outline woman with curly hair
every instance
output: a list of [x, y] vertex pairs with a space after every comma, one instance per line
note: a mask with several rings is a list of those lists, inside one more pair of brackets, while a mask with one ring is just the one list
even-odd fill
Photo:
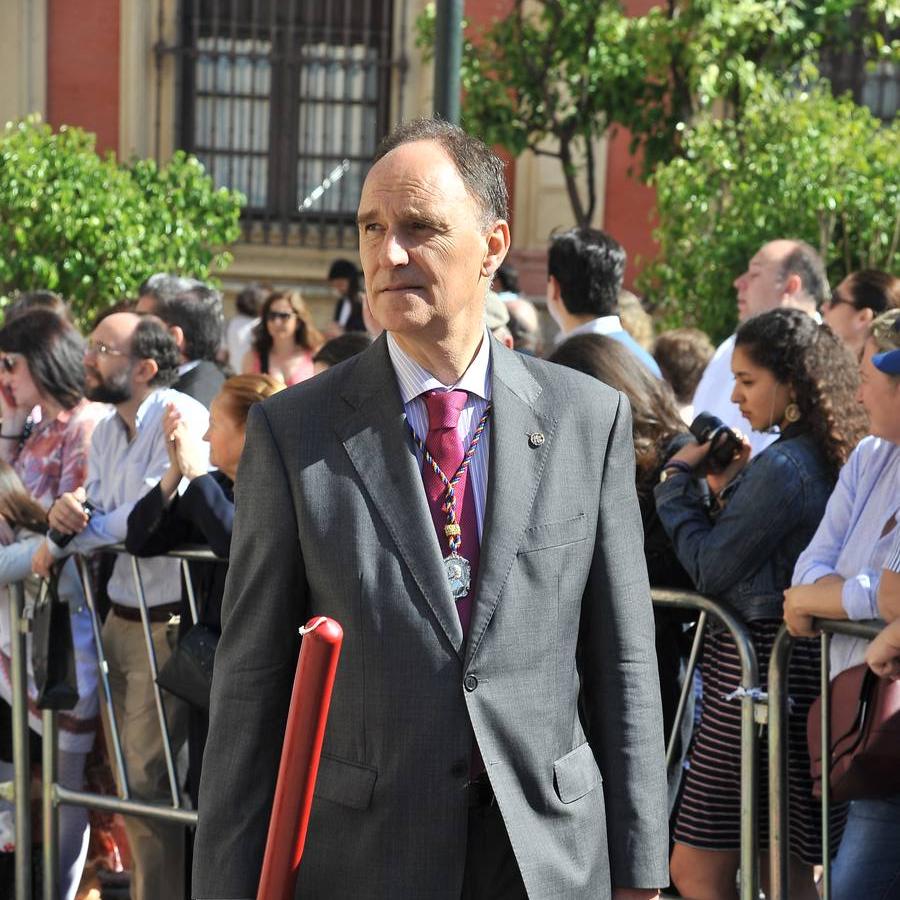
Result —
[[242, 374], [271, 374], [289, 387], [314, 375], [313, 356], [323, 343], [322, 336], [313, 324], [311, 315], [299, 292], [272, 292], [263, 304], [259, 322], [253, 330], [252, 348], [244, 356], [241, 366]]
[[[897, 535], [897, 520], [900, 515], [900, 375], [890, 363], [892, 351], [900, 351], [900, 310], [894, 308], [875, 318], [861, 358], [859, 399], [869, 416], [871, 434], [860, 443], [842, 470], [820, 526], [808, 548], [800, 555], [793, 573], [793, 586], [785, 592], [784, 620], [793, 635], [812, 636], [813, 617], [861, 620], [879, 618], [878, 594], [883, 569]], [[884, 900], [900, 896], [900, 795], [852, 801], [843, 840], [833, 867], [832, 897], [836, 900], [861, 897]], [[835, 635], [831, 642], [831, 677], [865, 660], [866, 643], [861, 640]]]
[[[658, 513], [679, 558], [700, 591], [721, 601], [746, 622], [758, 654], [760, 673], [765, 677], [770, 652], [782, 618], [783, 590], [788, 586], [795, 563], [817, 529], [839, 471], [865, 430], [865, 420], [855, 398], [858, 380], [854, 359], [833, 332], [797, 310], [779, 309], [749, 319], [738, 329], [732, 362], [735, 384], [731, 398], [756, 431], [778, 430], [779, 438], [751, 462], [747, 439], [721, 472], [708, 460], [709, 445], [688, 444], [670, 459], [655, 490]], [[689, 765], [674, 833], [675, 845], [671, 862], [672, 878], [682, 895], [697, 900], [735, 899], [740, 840], [740, 701], [727, 699], [740, 685], [740, 662], [734, 642], [728, 633], [718, 629], [705, 636], [702, 665], [705, 704], [689, 755]], [[817, 899], [812, 867], [821, 861], [820, 814], [812, 793], [806, 742], [806, 713], [818, 693], [819, 653], [816, 641], [799, 641], [790, 665], [789, 754], [791, 897], [801, 900]], [[759, 750], [763, 764], [758, 801], [761, 845], [767, 842], [766, 746]], [[709, 507], [694, 478], [703, 473], [714, 501]], [[845, 809], [834, 813], [832, 833], [838, 838]]]

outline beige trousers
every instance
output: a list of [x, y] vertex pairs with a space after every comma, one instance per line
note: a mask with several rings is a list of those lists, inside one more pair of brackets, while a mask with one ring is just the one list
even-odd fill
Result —
[[[103, 643], [108, 662], [111, 691], [131, 795], [135, 799], [171, 804], [171, 794], [142, 623], [125, 620], [110, 612], [103, 627]], [[185, 836], [183, 827], [138, 817], [124, 817], [133, 860], [131, 900], [183, 900], [185, 881]], [[164, 690], [164, 707], [174, 757], [186, 738], [188, 706]], [[167, 633], [168, 623], [151, 623], [157, 665], [161, 668], [172, 652]], [[110, 728], [104, 713], [104, 730], [112, 759]]]

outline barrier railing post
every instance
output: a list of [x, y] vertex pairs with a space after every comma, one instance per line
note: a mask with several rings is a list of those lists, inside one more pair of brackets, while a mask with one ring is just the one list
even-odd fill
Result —
[[776, 637], [770, 657], [768, 673], [768, 693], [769, 817], [770, 888], [771, 900], [788, 900], [789, 861], [788, 856], [788, 792], [786, 775], [788, 762], [788, 750], [787, 727], [788, 703], [786, 674], [793, 646], [790, 636], [783, 625]]
[[27, 646], [26, 641], [27, 623], [23, 616], [25, 603], [24, 586], [20, 581], [9, 585], [10, 602], [9, 607], [11, 643], [11, 685], [13, 701], [11, 705], [14, 777], [15, 833], [15, 900], [32, 900], [32, 886], [31, 770], [27, 696]]
[[130, 796], [129, 781], [120, 739], [109, 678], [109, 668], [103, 644], [99, 618], [94, 600], [87, 563], [82, 557], [77, 557], [77, 563], [81, 578], [85, 601], [90, 614], [95, 647], [98, 659], [99, 676], [112, 744], [113, 760], [118, 778], [118, 783], [123, 799], [128, 800]]
[[706, 611], [701, 611], [696, 624], [695, 633], [676, 712], [668, 739], [666, 750], [666, 768], [668, 773], [674, 761], [675, 753], [680, 735], [682, 722], [689, 699], [694, 689], [693, 683], [707, 622], [708, 615]]
[[[792, 639], [783, 625], [776, 638], [769, 664], [768, 687], [769, 721], [770, 877], [770, 900], [789, 900], [789, 815], [787, 718], [788, 714], [788, 669], [792, 648]], [[876, 636], [882, 624], [876, 622], [815, 619], [813, 625], [821, 634], [820, 692], [822, 700], [821, 707], [821, 824], [823, 877], [822, 900], [831, 900], [831, 845], [830, 822], [831, 791], [829, 778], [831, 746], [830, 685], [830, 640], [833, 633], [870, 640]]]
[[43, 881], [43, 900], [57, 900], [59, 893], [59, 812], [54, 793], [58, 779], [58, 733], [56, 711], [45, 709], [42, 713], [42, 787]]
[[830, 820], [831, 791], [828, 765], [831, 753], [830, 688], [830, 633], [823, 630], [820, 637], [821, 654], [820, 669], [820, 692], [821, 698], [820, 711], [822, 776], [821, 781], [821, 805], [822, 863], [823, 867], [822, 886], [824, 900], [831, 900], [831, 880], [830, 861], [831, 855]]
[[153, 694], [161, 733], [164, 754], [172, 800], [172, 807], [180, 807], [181, 797], [172, 749], [165, 708], [160, 687], [157, 683], [158, 668], [151, 624], [137, 557], [131, 556], [133, 573], [146, 645], [149, 666], [151, 674]]
[[745, 624], [729, 608], [701, 595], [683, 591], [654, 588], [651, 593], [655, 604], [679, 608], [692, 608], [715, 615], [728, 630], [734, 639], [741, 663], [741, 755], [742, 759], [741, 786], [740, 900], [758, 900], [759, 870], [759, 852], [757, 823], [758, 815], [757, 799], [759, 786], [758, 736], [755, 718], [755, 706], [760, 696], [757, 654]]

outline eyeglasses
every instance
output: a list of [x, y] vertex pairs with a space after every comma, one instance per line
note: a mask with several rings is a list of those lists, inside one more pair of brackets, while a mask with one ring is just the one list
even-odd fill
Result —
[[84, 355], [110, 356], [127, 356], [129, 353], [111, 347], [102, 342], [97, 342], [90, 340], [86, 344], [84, 350]]
[[6, 373], [12, 373], [19, 359], [21, 358], [21, 354], [10, 353], [0, 356], [0, 370]]
[[832, 295], [829, 299], [825, 301], [824, 306], [829, 309], [832, 309], [840, 305], [848, 305], [855, 309], [856, 308], [854, 303], [838, 296]]
[[266, 313], [266, 321], [280, 321], [284, 322], [293, 319], [297, 315], [293, 312], [275, 311], [270, 311]]

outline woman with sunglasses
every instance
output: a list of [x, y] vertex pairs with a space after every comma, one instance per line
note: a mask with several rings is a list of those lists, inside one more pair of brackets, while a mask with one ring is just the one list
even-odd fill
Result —
[[242, 364], [242, 372], [246, 374], [271, 374], [289, 387], [314, 375], [313, 356], [323, 342], [320, 334], [313, 324], [311, 316], [299, 292], [289, 292], [275, 292], [269, 295], [262, 307], [259, 324], [254, 328], [252, 349], [245, 354]]
[[[854, 359], [832, 331], [798, 310], [782, 308], [750, 318], [737, 330], [732, 365], [735, 381], [732, 398], [756, 431], [778, 430], [779, 438], [751, 462], [747, 440], [723, 469], [709, 461], [710, 444], [688, 444], [668, 460], [655, 491], [657, 511], [679, 558], [699, 591], [725, 604], [745, 621], [756, 649], [763, 678], [782, 614], [783, 589], [789, 584], [795, 562], [817, 529], [839, 470], [864, 432], [865, 422], [855, 398], [858, 380]], [[740, 702], [727, 699], [740, 685], [740, 660], [732, 637], [722, 629], [712, 629], [704, 638], [702, 668], [705, 701], [691, 750], [675, 827], [671, 874], [681, 894], [694, 900], [735, 900], [740, 841], [741, 796]], [[788, 728], [790, 811], [790, 896], [796, 900], [817, 900], [812, 867], [821, 860], [819, 806], [812, 796], [806, 741], [806, 712], [817, 694], [819, 665], [818, 643], [804, 640], [793, 650], [789, 686], [793, 702]], [[762, 777], [758, 796], [761, 847], [767, 842], [767, 794]], [[710, 509], [694, 478], [703, 473], [716, 502]], [[833, 833], [837, 839], [841, 823], [838, 809]]]
[[[900, 310], [889, 310], [874, 320], [861, 357], [859, 399], [869, 416], [870, 435], [860, 443], [841, 472], [820, 527], [794, 568], [793, 586], [785, 592], [784, 620], [794, 636], [814, 636], [813, 618], [864, 620], [879, 618], [878, 595], [881, 575], [897, 533], [900, 514], [900, 368], [893, 365], [900, 346]], [[872, 900], [892, 900], [900, 895], [900, 795], [851, 801], [847, 825], [832, 872], [832, 897], [836, 900], [863, 897]], [[837, 634], [831, 640], [831, 677], [865, 660], [866, 642]]]
[[823, 306], [822, 312], [824, 320], [845, 343], [857, 357], [861, 355], [875, 318], [891, 309], [900, 307], [900, 278], [886, 272], [869, 269], [850, 273], [832, 292], [831, 297]]
[[[57, 497], [84, 485], [87, 474], [87, 456], [94, 425], [110, 411], [105, 405], [88, 402], [84, 396], [84, 341], [72, 325], [48, 309], [34, 309], [8, 322], [0, 331], [0, 459], [11, 465], [37, 506], [46, 511]], [[79, 699], [75, 708], [59, 717], [59, 756], [61, 779], [66, 786], [81, 789], [85, 759], [93, 744], [98, 710], [96, 662], [89, 614], [85, 608], [73, 561], [66, 562], [60, 581], [67, 586], [75, 652]], [[87, 847], [87, 812], [67, 805], [61, 809], [61, 897], [73, 897], [79, 882]], [[0, 543], [11, 546], [20, 539], [6, 519], [0, 515]], [[0, 654], [0, 685], [10, 698], [9, 672]], [[30, 563], [20, 573], [6, 566], [3, 584], [28, 576]], [[8, 598], [3, 591], [0, 618], [8, 619]], [[40, 718], [31, 716], [31, 728], [40, 733]]]

